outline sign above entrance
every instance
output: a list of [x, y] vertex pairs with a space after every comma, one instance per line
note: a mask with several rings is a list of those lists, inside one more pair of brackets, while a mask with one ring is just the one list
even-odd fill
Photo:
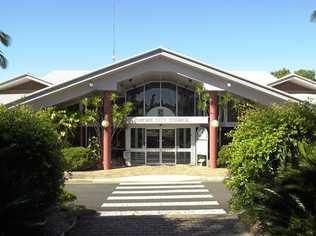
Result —
[[208, 117], [206, 116], [197, 116], [193, 117], [129, 117], [126, 121], [130, 124], [208, 124]]

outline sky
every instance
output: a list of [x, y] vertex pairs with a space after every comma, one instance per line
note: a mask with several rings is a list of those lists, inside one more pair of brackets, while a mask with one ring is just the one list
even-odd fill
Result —
[[[303, 68], [316, 70], [316, 23], [310, 22], [310, 15], [316, 8], [316, 0], [157, 0], [153, 1], [145, 0], [116, 0], [116, 6], [116, 58], [119, 60], [162, 46], [221, 68], [231, 70], [262, 70], [271, 71], [281, 68], [286, 67], [292, 70]], [[113, 19], [113, 0], [13, 0], [7, 1], [1, 0], [0, 5], [0, 31], [4, 31], [11, 36], [12, 40], [10, 47], [6, 48], [0, 45], [0, 49], [5, 55], [9, 62], [8, 68], [4, 70], [0, 69], [0, 81], [6, 80], [27, 72], [40, 77], [53, 70], [90, 70], [100, 68], [112, 63], [113, 35], [112, 31]]]

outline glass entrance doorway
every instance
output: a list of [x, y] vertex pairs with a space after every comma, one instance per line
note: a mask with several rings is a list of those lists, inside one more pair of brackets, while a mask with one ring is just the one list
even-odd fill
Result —
[[192, 159], [192, 152], [194, 156], [194, 145], [192, 149], [191, 143], [195, 140], [194, 132], [195, 128], [163, 127], [150, 127], [142, 128], [140, 127], [130, 128], [128, 137], [130, 141], [128, 152], [130, 153], [130, 161], [131, 165], [159, 165], [190, 164], [194, 163], [194, 159]]
[[162, 128], [160, 129], [146, 129], [146, 154], [147, 159], [146, 164], [150, 165], [171, 164], [175, 164], [176, 162], [175, 156], [176, 146], [175, 144], [176, 140], [175, 129], [168, 129]]

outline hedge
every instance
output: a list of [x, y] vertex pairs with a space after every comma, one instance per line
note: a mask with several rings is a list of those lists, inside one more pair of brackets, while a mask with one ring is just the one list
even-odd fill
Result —
[[91, 150], [89, 148], [81, 147], [71, 147], [69, 148], [64, 148], [62, 151], [64, 159], [65, 170], [70, 171], [83, 171], [96, 169], [97, 165], [99, 161], [99, 157], [93, 154]]

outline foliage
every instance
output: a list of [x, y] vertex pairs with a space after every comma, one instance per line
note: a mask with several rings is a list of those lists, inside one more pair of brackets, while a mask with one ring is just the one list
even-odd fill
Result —
[[[312, 80], [316, 80], [315, 75], [315, 71], [313, 70], [304, 69], [300, 69], [295, 71], [294, 70], [294, 74], [296, 74], [308, 79]], [[272, 75], [278, 78], [281, 78], [285, 76], [290, 74], [292, 72], [289, 69], [285, 68], [279, 70], [271, 72]]]
[[315, 71], [313, 70], [301, 69], [294, 72], [294, 73], [308, 79], [312, 80], [316, 80], [315, 75]]
[[220, 106], [225, 106], [229, 103], [230, 103], [234, 106], [233, 107], [237, 113], [238, 117], [241, 117], [247, 113], [251, 111], [253, 111], [260, 107], [262, 107], [263, 106], [259, 104], [252, 101], [251, 100], [239, 97], [228, 92], [226, 92], [221, 95], [219, 103]]
[[[10, 45], [11, 40], [9, 36], [5, 33], [1, 31], [0, 32], [0, 43], [7, 47]], [[6, 68], [8, 63], [6, 58], [3, 54], [1, 50], [0, 51], [0, 67], [4, 69]]]
[[98, 159], [101, 160], [101, 156], [100, 155], [101, 151], [101, 147], [99, 141], [97, 137], [94, 136], [90, 138], [89, 141], [88, 147], [90, 150], [89, 156], [93, 159], [98, 160]]
[[229, 145], [230, 157], [228, 163], [229, 175], [226, 184], [232, 192], [231, 207], [232, 210], [248, 217], [252, 223], [257, 220], [262, 220], [255, 209], [260, 208], [260, 202], [265, 201], [266, 194], [263, 189], [272, 189], [276, 184], [278, 174], [289, 166], [297, 167], [299, 165], [298, 144], [303, 141], [310, 143], [315, 141], [316, 113], [315, 105], [306, 103], [302, 104], [288, 104], [281, 106], [276, 105], [269, 108], [261, 107], [254, 111], [248, 113], [240, 119], [237, 127], [232, 133], [233, 142]]
[[112, 105], [112, 140], [115, 134], [116, 135], [119, 129], [124, 128], [127, 123], [127, 118], [129, 115], [133, 110], [133, 103], [131, 102], [127, 102], [121, 105], [118, 104], [118, 97], [117, 93], [112, 93], [111, 97]]
[[206, 91], [205, 90], [202, 84], [198, 84], [195, 86], [195, 90], [197, 94], [197, 100], [198, 98], [197, 104], [197, 108], [202, 111], [206, 113], [207, 113], [208, 109], [209, 97], [209, 93]]
[[64, 181], [63, 176], [61, 147], [58, 140], [58, 135], [46, 112], [33, 112], [29, 107], [15, 107], [10, 109], [0, 106], [0, 182], [1, 186], [4, 191], [1, 195], [1, 205], [0, 212], [2, 225], [1, 230], [1, 234], [11, 225], [17, 225], [21, 226], [26, 220], [31, 222], [45, 217], [49, 208], [57, 204], [59, 195], [60, 195]]
[[316, 180], [316, 144], [308, 144], [301, 142], [298, 146], [300, 151], [298, 159], [299, 163], [295, 166], [288, 165], [285, 169], [280, 170], [274, 184], [271, 188], [263, 188], [263, 193], [266, 195], [264, 199], [255, 210], [264, 225], [264, 228], [273, 235], [316, 235], [316, 186], [313, 180]]
[[316, 22], [316, 10], [314, 11], [313, 12], [311, 16], [311, 20], [312, 22]]
[[98, 163], [100, 156], [96, 156], [94, 152], [93, 154], [89, 148], [81, 147], [71, 147], [69, 148], [64, 148], [62, 151], [64, 158], [64, 167], [66, 171], [80, 171], [91, 170], [95, 169]]
[[70, 202], [72, 202], [76, 200], [77, 199], [76, 195], [75, 195], [72, 193], [64, 189], [62, 189], [61, 193], [58, 198], [58, 201], [61, 206], [63, 206]]
[[80, 118], [78, 113], [66, 110], [66, 109], [59, 110], [55, 108], [48, 108], [44, 111], [49, 114], [51, 121], [55, 124], [58, 134], [58, 138], [64, 147], [69, 145], [69, 140], [74, 137], [74, 133], [75, 129], [79, 126], [80, 122]]
[[281, 78], [285, 76], [290, 74], [291, 73], [289, 69], [285, 68], [282, 68], [282, 69], [275, 71], [271, 72], [271, 74], [277, 78]]
[[218, 157], [217, 162], [218, 167], [223, 168], [223, 167], [227, 167], [227, 164], [231, 156], [230, 152], [231, 152], [229, 145], [222, 145], [218, 153]]

